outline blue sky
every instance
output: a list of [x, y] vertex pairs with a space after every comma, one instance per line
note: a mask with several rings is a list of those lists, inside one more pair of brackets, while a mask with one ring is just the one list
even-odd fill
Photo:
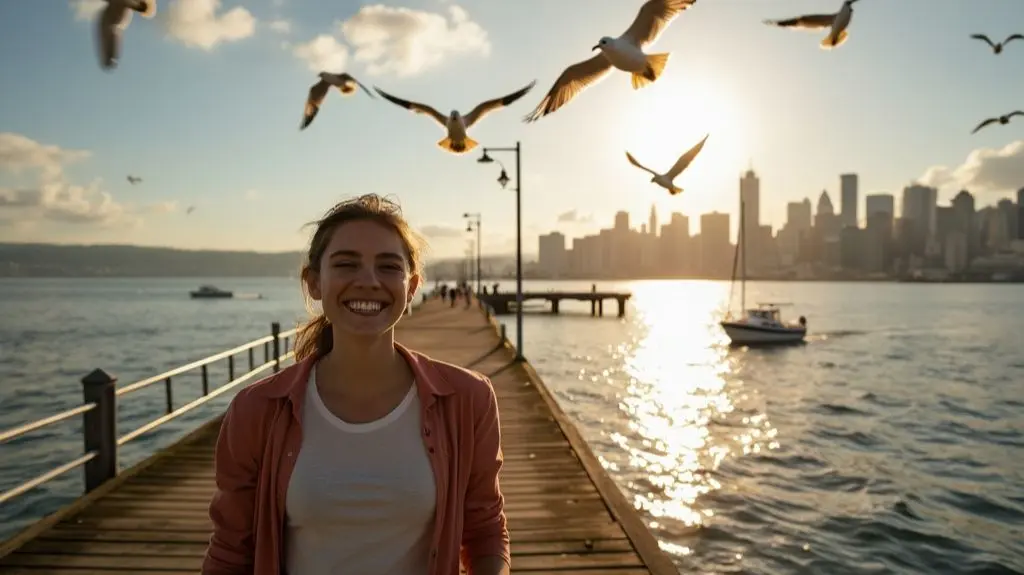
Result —
[[[389, 0], [381, 4], [320, 0], [161, 0], [155, 20], [135, 17], [125, 33], [121, 65], [111, 74], [98, 68], [88, 13], [92, 0], [0, 1], [0, 241], [117, 242], [197, 248], [274, 250], [299, 249], [307, 234], [299, 228], [341, 198], [369, 191], [396, 195], [414, 224], [428, 234], [435, 256], [459, 255], [465, 247], [463, 211], [483, 213], [486, 252], [511, 250], [514, 233], [514, 194], [496, 186], [497, 167], [477, 164], [478, 153], [450, 156], [434, 145], [443, 135], [440, 126], [381, 100], [331, 93], [310, 129], [298, 131], [305, 96], [319, 64], [331, 63], [395, 95], [465, 112], [482, 99], [504, 95], [536, 79], [537, 87], [515, 105], [483, 119], [470, 134], [485, 146], [523, 145], [524, 245], [533, 252], [536, 234], [558, 229], [573, 237], [610, 225], [615, 210], [627, 209], [638, 226], [654, 202], [665, 221], [672, 210], [690, 215], [693, 233], [699, 213], [715, 210], [736, 213], [738, 177], [751, 163], [762, 179], [762, 222], [783, 225], [786, 203], [830, 191], [836, 204], [840, 172], [858, 172], [862, 193], [898, 192], [917, 178], [940, 186], [940, 203], [966, 185], [986, 205], [1024, 186], [1024, 120], [968, 134], [982, 118], [1024, 108], [1024, 42], [1014, 42], [998, 57], [969, 34], [980, 31], [999, 39], [1024, 29], [1024, 4], [1018, 0], [863, 0], [856, 5], [848, 42], [830, 53], [817, 47], [823, 33], [769, 28], [761, 20], [839, 9], [835, 0], [702, 0], [680, 16], [648, 51], [673, 53], [661, 80], [635, 92], [624, 74], [615, 73], [535, 125], [521, 122], [565, 66], [588, 57], [598, 37], [622, 33], [639, 10], [640, 0]], [[627, 148], [641, 161], [662, 171], [705, 133], [711, 134], [703, 153], [677, 182], [687, 191], [672, 198], [624, 159]], [[145, 180], [132, 187], [128, 173]], [[512, 155], [499, 156], [512, 169]]]

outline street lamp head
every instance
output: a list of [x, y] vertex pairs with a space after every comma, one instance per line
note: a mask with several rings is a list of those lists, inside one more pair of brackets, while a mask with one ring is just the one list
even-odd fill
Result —
[[472, 225], [467, 225], [466, 231], [468, 232], [472, 232], [473, 230], [473, 229]]
[[470, 214], [468, 213], [464, 213], [463, 216], [465, 218], [469, 218], [470, 216]]
[[489, 155], [486, 150], [484, 150], [482, 156], [478, 159], [478, 163], [492, 163], [494, 160]]
[[502, 168], [501, 172], [497, 180], [503, 189], [506, 187], [510, 180], [504, 168]]

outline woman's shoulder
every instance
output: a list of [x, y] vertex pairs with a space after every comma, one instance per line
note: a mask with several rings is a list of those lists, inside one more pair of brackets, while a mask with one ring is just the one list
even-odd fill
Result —
[[261, 412], [281, 399], [289, 395], [296, 385], [302, 380], [304, 375], [308, 377], [309, 367], [306, 362], [298, 362], [266, 376], [242, 388], [233, 398], [229, 409], [251, 413], [257, 413]]
[[431, 383], [438, 387], [460, 396], [485, 399], [494, 394], [492, 383], [488, 377], [479, 372], [451, 363], [434, 358], [420, 352], [409, 350], [423, 366], [423, 371], [428, 377], [438, 380]]

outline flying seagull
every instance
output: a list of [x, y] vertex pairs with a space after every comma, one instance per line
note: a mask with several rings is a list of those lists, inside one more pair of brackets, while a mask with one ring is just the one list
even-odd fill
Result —
[[101, 68], [110, 71], [117, 67], [120, 58], [122, 35], [132, 19], [132, 12], [139, 12], [144, 18], [154, 18], [157, 9], [156, 0], [107, 0], [106, 5], [97, 18], [97, 37]]
[[704, 138], [683, 154], [665, 174], [660, 174], [641, 164], [626, 150], [626, 156], [630, 163], [639, 168], [650, 173], [653, 176], [650, 181], [668, 190], [671, 195], [675, 195], [680, 193], [684, 190], [674, 184], [673, 180], [683, 172], [693, 161], [702, 149], [709, 135], [705, 135]]
[[654, 42], [669, 24], [682, 12], [694, 4], [698, 0], [648, 0], [643, 4], [629, 28], [618, 38], [603, 36], [592, 49], [601, 51], [589, 59], [573, 64], [564, 70], [535, 109], [524, 118], [524, 122], [533, 122], [559, 109], [588, 87], [603, 79], [614, 68], [631, 74], [632, 88], [638, 89], [654, 82], [662, 73], [670, 56], [669, 52], [648, 54], [643, 51], [643, 47]]
[[847, 28], [850, 24], [853, 13], [852, 4], [859, 0], [845, 0], [837, 13], [829, 14], [811, 14], [783, 20], [765, 20], [765, 24], [786, 28], [792, 28], [814, 30], [829, 28], [829, 33], [819, 44], [824, 49], [832, 49], [844, 43], [848, 36]]
[[983, 128], [991, 124], [996, 123], [1003, 125], [1007, 125], [1012, 117], [1019, 115], [1024, 116], [1024, 111], [1019, 111], [1019, 110], [997, 117], [989, 118], [980, 123], [971, 133], [972, 134], [976, 133]]
[[461, 154], [473, 149], [477, 146], [478, 142], [468, 136], [466, 131], [482, 118], [491, 112], [510, 105], [522, 97], [534, 87], [536, 80], [524, 87], [506, 96], [489, 100], [479, 104], [463, 117], [458, 110], [452, 110], [447, 118], [431, 106], [398, 98], [387, 93], [375, 86], [374, 88], [382, 97], [395, 104], [413, 112], [427, 115], [447, 129], [447, 136], [437, 142], [438, 146], [452, 153]]
[[1009, 36], [1001, 43], [993, 43], [993, 41], [984, 34], [973, 34], [970, 38], [981, 40], [987, 43], [992, 49], [995, 55], [1001, 54], [1005, 45], [1014, 40], [1024, 40], [1024, 35], [1020, 34], [1013, 34]]
[[127, 175], [127, 180], [130, 184], [134, 185], [138, 183], [142, 182], [142, 178], [130, 175]]
[[300, 125], [300, 130], [304, 129], [310, 125], [317, 114], [331, 86], [337, 87], [343, 95], [351, 95], [358, 87], [363, 89], [371, 98], [376, 98], [365, 86], [348, 73], [337, 74], [321, 71], [318, 75], [320, 80], [310, 87], [305, 106], [303, 119]]

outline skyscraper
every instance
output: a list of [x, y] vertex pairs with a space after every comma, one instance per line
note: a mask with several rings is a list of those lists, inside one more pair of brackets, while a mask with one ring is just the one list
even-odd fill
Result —
[[757, 236], [757, 231], [760, 225], [760, 200], [759, 179], [753, 170], [749, 169], [740, 179], [740, 193], [744, 206], [744, 216], [745, 222], [740, 222], [744, 227], [744, 232], [748, 239]]
[[840, 219], [842, 228], [849, 226], [858, 227], [858, 178], [857, 174], [840, 174], [841, 199], [841, 208]]

